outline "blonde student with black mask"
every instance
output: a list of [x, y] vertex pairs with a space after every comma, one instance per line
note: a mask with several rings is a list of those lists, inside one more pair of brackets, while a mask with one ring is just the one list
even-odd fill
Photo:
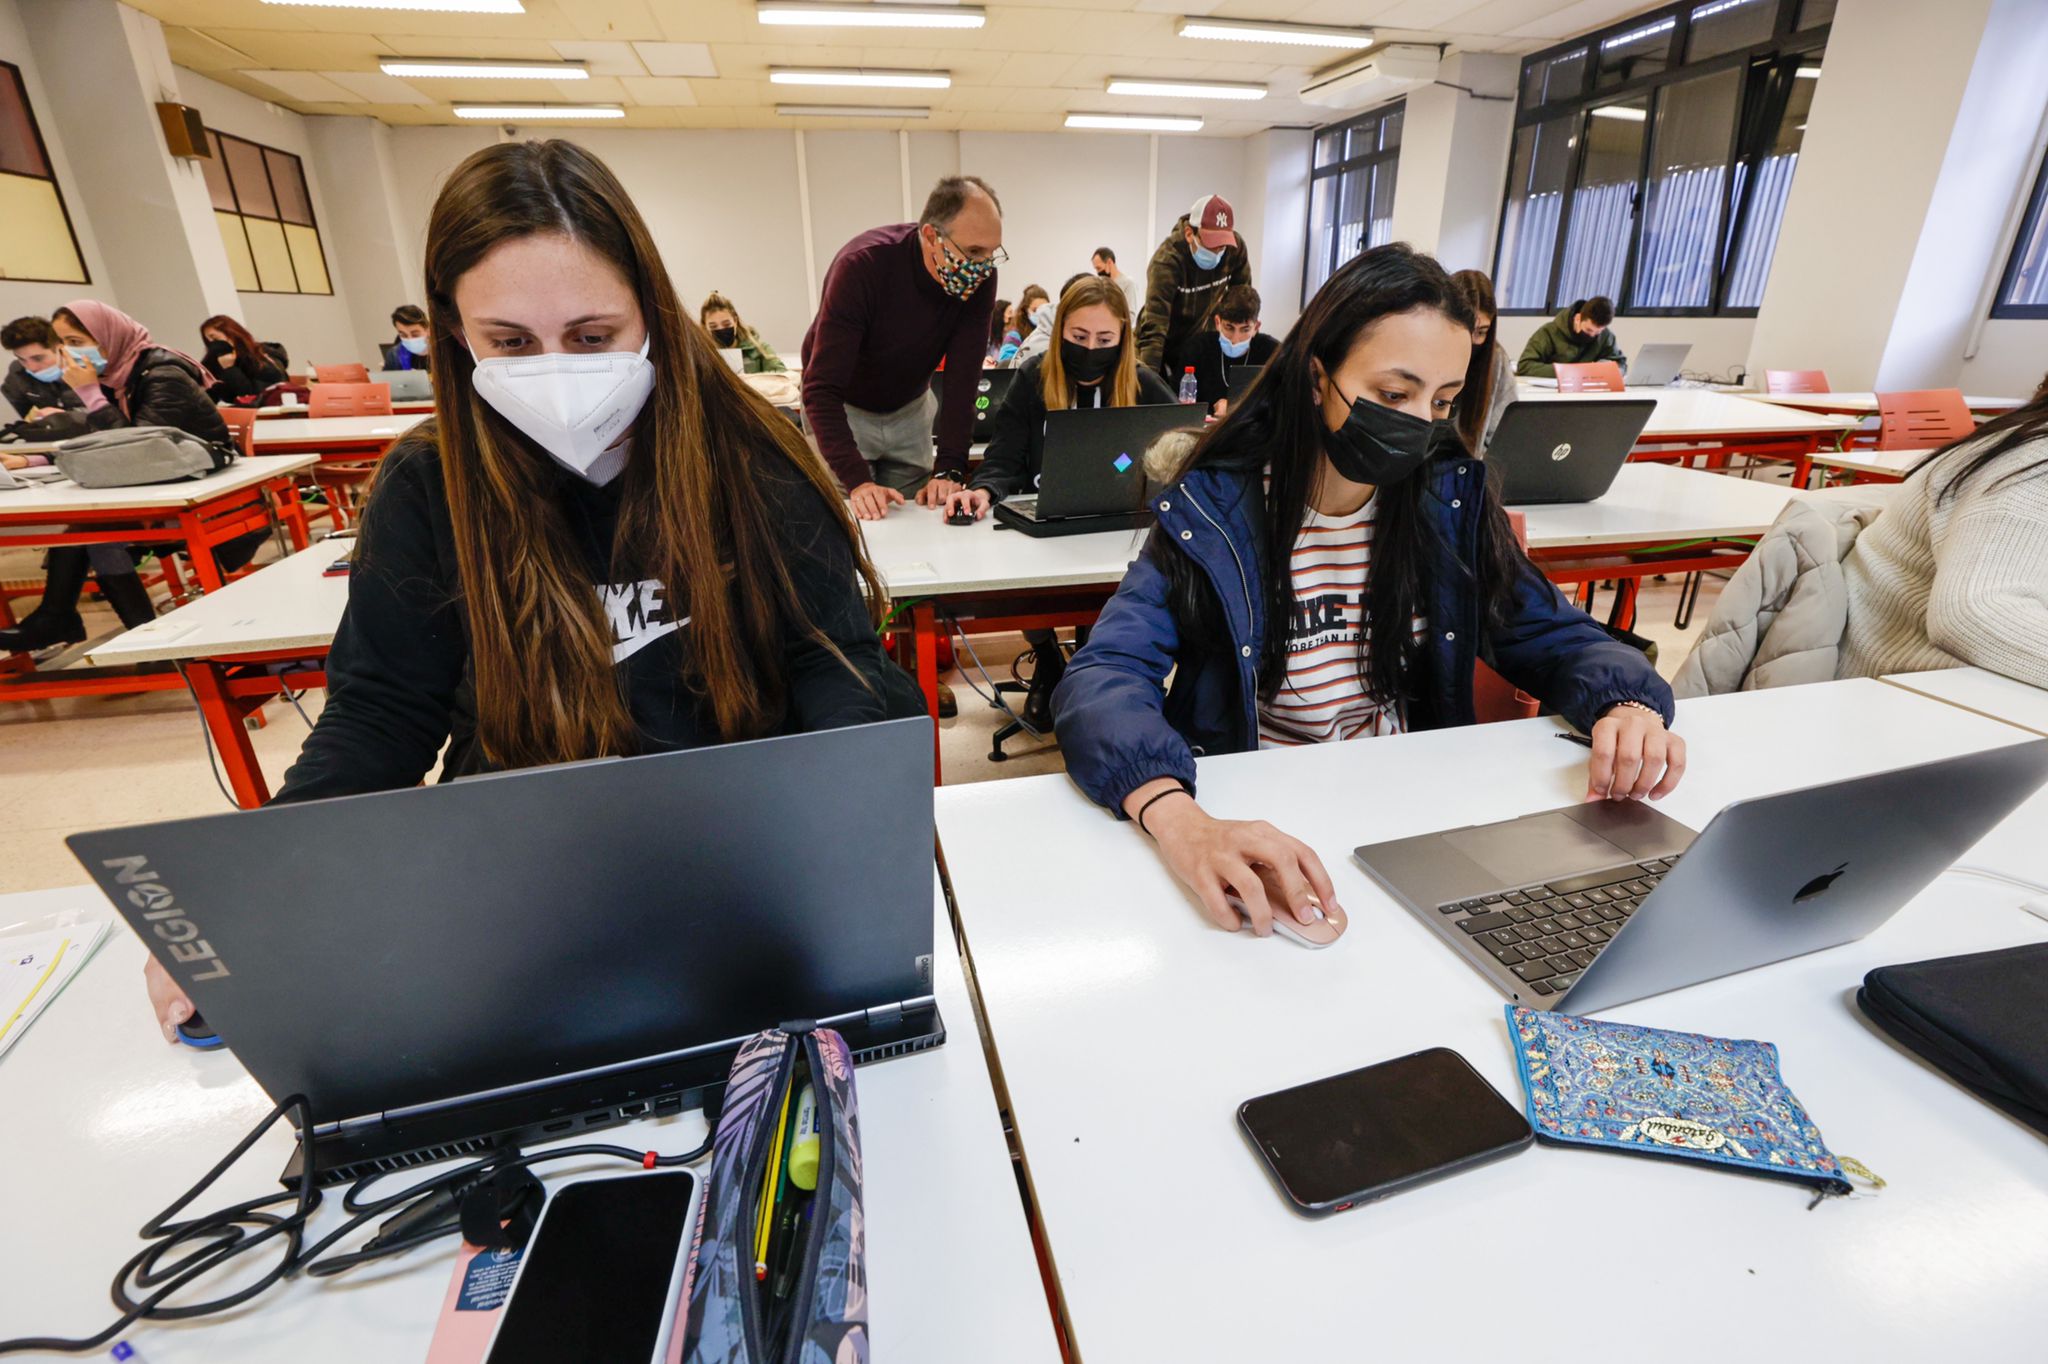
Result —
[[1264, 822], [1215, 818], [1196, 800], [1196, 757], [1472, 724], [1474, 664], [1483, 647], [1497, 670], [1592, 737], [1587, 799], [1658, 799], [1676, 786], [1686, 765], [1684, 743], [1670, 731], [1672, 693], [1642, 653], [1615, 641], [1544, 579], [1520, 550], [1484, 471], [1449, 426], [1472, 354], [1472, 305], [1435, 260], [1398, 244], [1368, 250], [1339, 268], [1311, 301], [1252, 390], [1200, 439], [1155, 500], [1159, 523], [1061, 683], [1053, 704], [1069, 775], [1089, 798], [1136, 824], [1217, 927], [1240, 927], [1230, 896], [1242, 901], [1254, 933], [1269, 934], [1276, 914], [1341, 932], [1347, 920], [1318, 851]]
[[[425, 254], [437, 412], [387, 454], [364, 514], [347, 606], [328, 661], [328, 702], [276, 799], [285, 802], [407, 787], [426, 779], [446, 743], [442, 776], [694, 747], [878, 721], [923, 710], [913, 682], [883, 655], [877, 631], [886, 600], [835, 481], [793, 427], [725, 366], [703, 329], [690, 324], [640, 214], [606, 166], [574, 143], [502, 143], [474, 154], [451, 174], [430, 215]], [[152, 968], [149, 989], [167, 1037], [191, 1007], [166, 974]]]

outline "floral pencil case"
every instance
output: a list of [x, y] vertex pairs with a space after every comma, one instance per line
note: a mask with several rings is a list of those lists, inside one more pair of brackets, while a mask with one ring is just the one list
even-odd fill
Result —
[[1506, 1012], [1532, 1128], [1543, 1141], [1697, 1161], [1803, 1183], [1827, 1196], [1852, 1192], [1843, 1167], [1780, 1074], [1778, 1050], [1769, 1042], [1716, 1038], [1509, 1006]]

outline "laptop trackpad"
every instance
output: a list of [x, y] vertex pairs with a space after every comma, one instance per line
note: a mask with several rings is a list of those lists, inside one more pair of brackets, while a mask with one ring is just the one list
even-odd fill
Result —
[[[1450, 846], [1476, 862], [1505, 887], [1544, 882], [1658, 855], [1634, 850], [1587, 827], [1611, 822], [1608, 812], [1597, 806], [1541, 813], [1501, 823], [1445, 832], [1441, 837]], [[1625, 809], [1617, 809], [1618, 823], [1629, 823]], [[1618, 827], [1614, 832], [1625, 835], [1630, 831]], [[1613, 803], [1626, 808], [1635, 803]], [[1642, 840], [1630, 839], [1640, 848]]]

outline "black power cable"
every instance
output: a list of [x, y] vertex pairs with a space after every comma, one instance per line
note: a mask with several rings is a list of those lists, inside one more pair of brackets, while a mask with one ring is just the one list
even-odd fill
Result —
[[[304, 1172], [298, 1188], [256, 1198], [186, 1221], [172, 1221], [250, 1150], [279, 1119], [291, 1113], [302, 1138], [314, 1126], [309, 1103], [300, 1095], [281, 1100], [220, 1162], [173, 1203], [146, 1223], [139, 1234], [149, 1243], [121, 1267], [112, 1285], [112, 1299], [122, 1315], [88, 1338], [28, 1337], [0, 1341], [0, 1355], [29, 1351], [80, 1352], [101, 1348], [138, 1320], [191, 1320], [224, 1312], [248, 1302], [287, 1277], [325, 1278], [459, 1231], [455, 1215], [465, 1197], [499, 1175], [550, 1161], [583, 1157], [619, 1158], [650, 1168], [669, 1168], [697, 1163], [712, 1150], [712, 1132], [698, 1147], [674, 1157], [610, 1144], [586, 1143], [527, 1154], [510, 1147], [412, 1184], [400, 1192], [372, 1198], [364, 1196], [382, 1173], [359, 1178], [343, 1196], [347, 1221], [309, 1246], [304, 1245], [307, 1225], [322, 1201], [311, 1146], [303, 1146]], [[216, 1299], [181, 1306], [165, 1304], [174, 1293], [236, 1258], [280, 1238], [286, 1248], [279, 1261], [253, 1283]], [[359, 1251], [325, 1254], [368, 1222], [388, 1214], [392, 1217]], [[292, 1205], [289, 1211], [270, 1211], [282, 1203]]]

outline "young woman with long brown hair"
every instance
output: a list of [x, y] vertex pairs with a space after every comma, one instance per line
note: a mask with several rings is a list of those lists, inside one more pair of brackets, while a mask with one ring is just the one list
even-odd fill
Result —
[[[365, 511], [347, 608], [328, 659], [328, 703], [276, 799], [289, 801], [411, 786], [426, 777], [445, 741], [443, 776], [665, 750], [874, 721], [922, 709], [912, 681], [884, 657], [877, 633], [884, 596], [832, 477], [795, 429], [726, 368], [703, 329], [690, 324], [643, 221], [612, 173], [590, 153], [565, 141], [506, 143], [476, 153], [454, 171], [433, 208], [425, 246], [437, 412], [387, 454]], [[150, 988], [167, 1030], [190, 1008], [167, 977], [153, 973]]]
[[216, 403], [253, 406], [270, 387], [287, 381], [286, 369], [274, 353], [262, 346], [240, 322], [225, 315], [215, 315], [202, 322], [200, 335], [204, 346], [203, 364], [209, 379], [208, 394]]

